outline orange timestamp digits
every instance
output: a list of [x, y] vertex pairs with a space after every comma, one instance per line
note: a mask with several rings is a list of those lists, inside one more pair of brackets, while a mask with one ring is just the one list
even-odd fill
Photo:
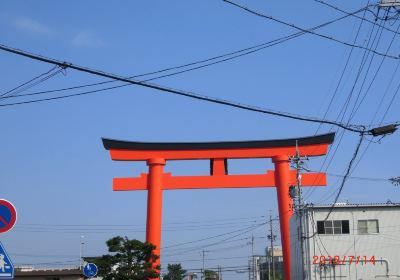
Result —
[[332, 257], [333, 256], [318, 256], [314, 255], [313, 258], [313, 264], [322, 265], [332, 264], [336, 265], [353, 264], [366, 264], [368, 263], [374, 265], [375, 265], [376, 260], [374, 255], [368, 258], [367, 256], [340, 256], [336, 255]]

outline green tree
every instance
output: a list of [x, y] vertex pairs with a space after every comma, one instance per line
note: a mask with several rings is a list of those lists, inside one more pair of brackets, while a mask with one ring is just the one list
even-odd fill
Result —
[[168, 273], [162, 278], [165, 280], [182, 280], [185, 278], [186, 270], [183, 270], [181, 266], [181, 264], [168, 264]]
[[155, 246], [146, 242], [144, 243], [138, 240], [130, 240], [126, 237], [117, 236], [107, 240], [108, 251], [113, 254], [104, 255], [100, 258], [94, 258], [92, 262], [95, 262], [99, 269], [98, 275], [105, 280], [146, 280], [159, 277], [159, 273], [152, 268], [152, 263], [159, 258], [151, 252], [155, 249]]
[[204, 273], [205, 276], [205, 280], [219, 280], [220, 278], [219, 279], [219, 274], [216, 272], [212, 270], [205, 270]]

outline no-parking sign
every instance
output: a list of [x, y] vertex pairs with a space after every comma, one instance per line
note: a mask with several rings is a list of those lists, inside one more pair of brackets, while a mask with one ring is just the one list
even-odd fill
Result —
[[0, 233], [3, 233], [8, 231], [12, 229], [12, 228], [15, 224], [17, 219], [17, 213], [15, 208], [13, 204], [10, 202], [4, 199], [0, 199]]

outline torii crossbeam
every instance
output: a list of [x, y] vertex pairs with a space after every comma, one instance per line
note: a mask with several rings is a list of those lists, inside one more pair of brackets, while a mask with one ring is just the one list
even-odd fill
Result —
[[[319, 156], [327, 154], [328, 146], [334, 141], [334, 133], [302, 138], [260, 141], [224, 142], [190, 143], [152, 143], [121, 141], [102, 138], [105, 149], [110, 151], [111, 159], [119, 161], [146, 161], [150, 171], [135, 178], [113, 178], [113, 191], [148, 190], [146, 241], [157, 246], [154, 253], [160, 256], [162, 215], [162, 190], [223, 188], [241, 188], [276, 187], [277, 193], [281, 236], [284, 264], [284, 280], [290, 280], [290, 240], [289, 221], [293, 211], [292, 199], [289, 195], [290, 186], [296, 185], [296, 171], [290, 169], [290, 157], [298, 156]], [[264, 174], [238, 175], [228, 175], [227, 159], [243, 159], [245, 158], [271, 158], [275, 167], [275, 171], [268, 171]], [[169, 173], [164, 173], [163, 169], [167, 160], [197, 160], [200, 159], [210, 159], [210, 176], [173, 176]], [[322, 173], [304, 173], [301, 179], [302, 186], [326, 186], [326, 175]], [[155, 268], [160, 264], [160, 258], [153, 264]]]

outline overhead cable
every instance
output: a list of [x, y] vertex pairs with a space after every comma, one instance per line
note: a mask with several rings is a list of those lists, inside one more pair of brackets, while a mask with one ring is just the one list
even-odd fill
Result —
[[[365, 18], [344, 10], [327, 2], [320, 0], [314, 0], [314, 1], [324, 5], [341, 12], [342, 13], [355, 17], [362, 20], [370, 23], [374, 25], [376, 25], [376, 22]], [[400, 34], [398, 31], [399, 30], [394, 30], [387, 27], [382, 27], [386, 30], [396, 34]]]
[[[130, 79], [142, 77], [157, 74], [189, 67], [191, 68], [171, 73], [158, 76], [144, 80], [145, 81], [149, 81], [172, 76], [207, 67], [231, 60], [257, 52], [267, 48], [272, 47], [298, 37], [308, 33], [300, 31], [292, 34], [275, 39], [253, 46], [205, 59], [192, 62], [177, 66], [170, 67], [162, 69], [128, 77]], [[31, 96], [77, 89], [94, 86], [116, 82], [114, 79], [106, 81], [76, 86], [59, 89], [49, 90], [7, 97], [5, 98], [16, 98], [24, 96]], [[366, 9], [360, 9], [349, 14], [307, 29], [310, 30], [316, 30], [337, 22], [352, 15], [354, 15]], [[118, 86], [108, 88], [113, 89], [127, 86], [132, 84], [126, 84]], [[80, 93], [75, 96], [86, 94], [87, 93]], [[70, 95], [67, 97], [72, 97], [76, 95]], [[200, 65], [200, 66], [193, 67], [191, 66]], [[89, 91], [88, 93], [93, 93], [93, 91]]]
[[298, 26], [273, 17], [268, 15], [266, 15], [250, 9], [246, 7], [229, 0], [221, 0], [239, 8], [257, 16], [271, 20], [277, 22], [286, 26], [288, 26], [307, 33], [339, 43], [346, 46], [359, 48], [368, 50], [378, 55], [387, 57], [398, 60], [400, 57], [397, 55], [386, 55], [383, 53], [379, 52], [375, 50], [367, 49], [366, 47], [359, 45], [355, 45], [335, 38], [331, 36], [326, 35], [312, 31], [308, 31], [308, 30]]
[[[342, 83], [342, 80], [349, 64], [351, 56], [352, 56], [354, 49], [354, 45], [350, 50], [349, 54], [348, 54], [346, 62], [333, 94], [327, 107], [324, 114], [323, 119], [325, 119], [330, 110], [333, 103], [339, 91], [339, 88]], [[366, 12], [364, 9], [364, 12], [357, 30], [356, 35], [353, 41], [353, 45], [356, 43], [365, 19]], [[320, 124], [317, 129], [315, 133], [316, 135], [319, 130], [321, 126], [321, 124]]]
[[[276, 116], [302, 121], [327, 124], [337, 126], [349, 131], [366, 134], [367, 132], [363, 126], [347, 125], [337, 122], [310, 117], [292, 114], [254, 106], [237, 102], [212, 97], [191, 92], [167, 87], [156, 84], [138, 81], [102, 71], [96, 70], [86, 67], [76, 65], [68, 62], [64, 62], [54, 59], [30, 53], [3, 45], [0, 45], [0, 49], [5, 51], [47, 63], [57, 65], [64, 68], [68, 68], [87, 73], [117, 80], [128, 83], [138, 85], [143, 87], [155, 89], [161, 91], [170, 93], [195, 99], [240, 109]], [[35, 101], [18, 102], [14, 104], [31, 103]], [[0, 104], [0, 107], [10, 106], [10, 104]], [[66, 98], [64, 97], [55, 97], [51, 99], [62, 98]]]
[[54, 76], [63, 71], [63, 69], [61, 68], [54, 72], [57, 68], [60, 68], [58, 66], [54, 66], [49, 70], [17, 86], [12, 89], [0, 94], [0, 100], [3, 99], [12, 97], [32, 87], [49, 79]]
[[362, 134], [361, 134], [355, 150], [349, 163], [345, 174], [342, 180], [336, 196], [332, 205], [330, 208], [328, 213], [324, 221], [327, 221], [335, 206], [343, 190], [345, 184], [347, 180], [351, 170], [354, 162], [357, 157], [361, 146], [364, 139], [364, 135]]

